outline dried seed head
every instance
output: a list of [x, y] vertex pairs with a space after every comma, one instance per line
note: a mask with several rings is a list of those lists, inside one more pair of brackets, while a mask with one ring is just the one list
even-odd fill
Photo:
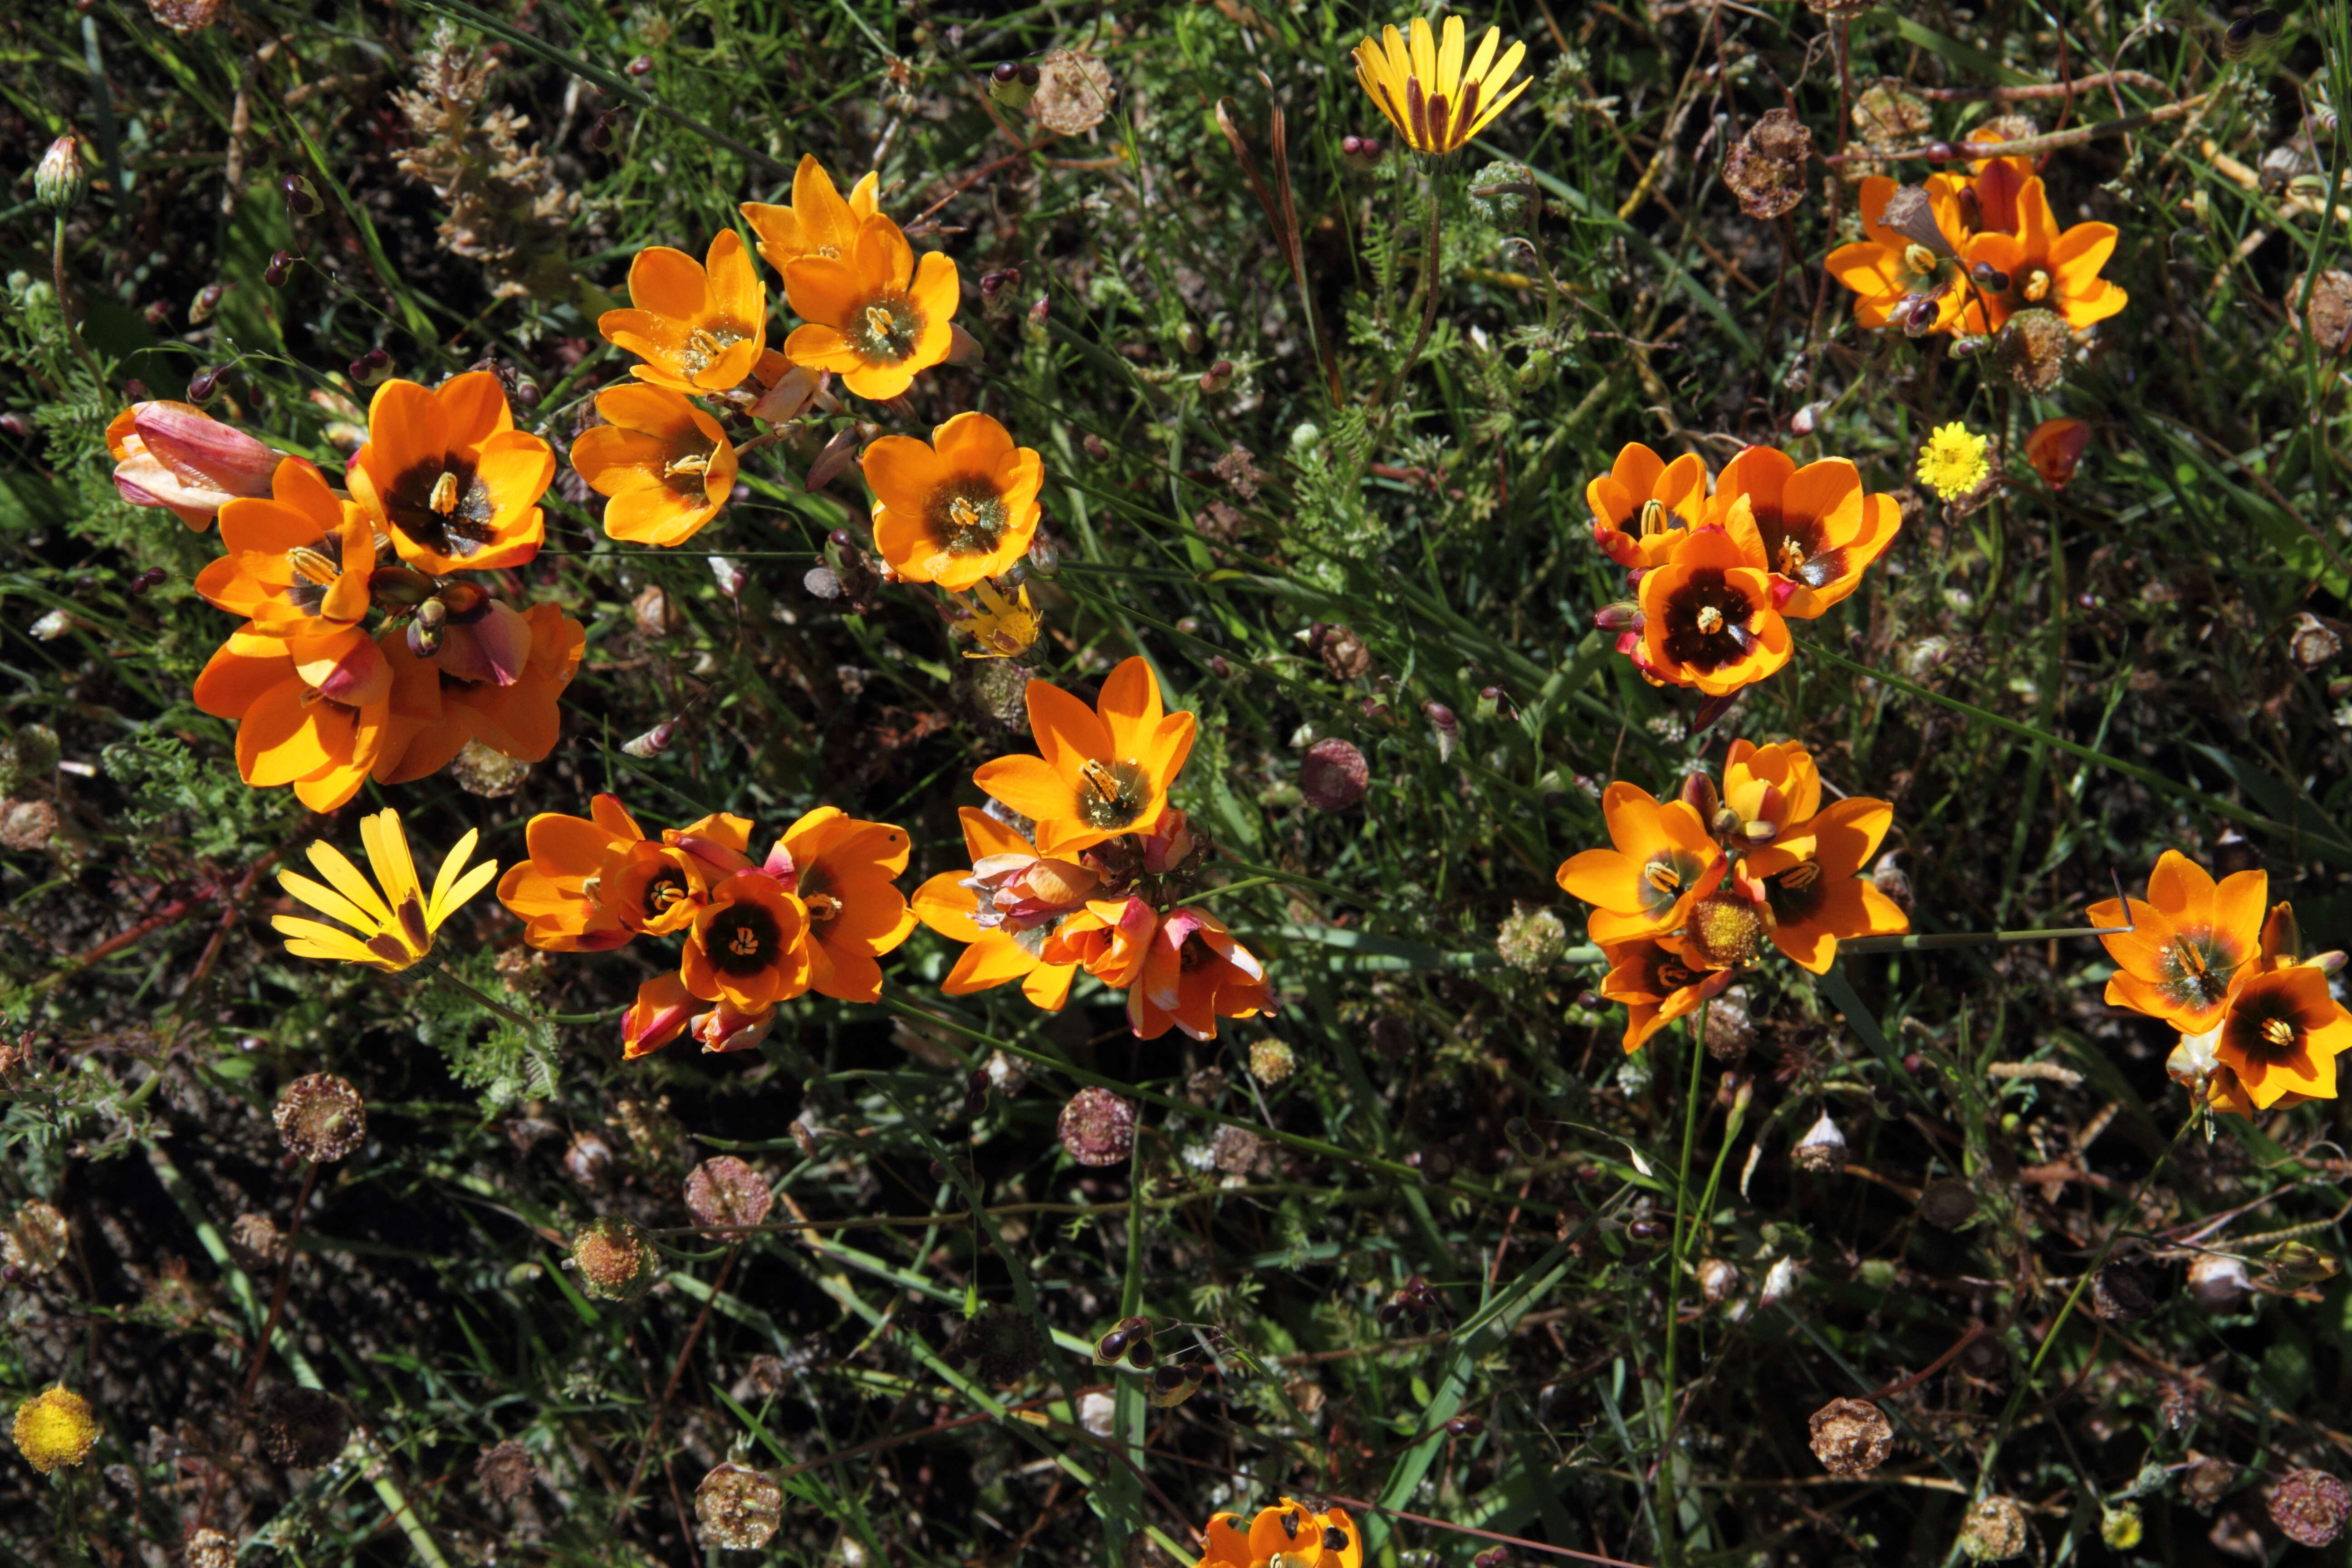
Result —
[[183, 1550], [182, 1559], [183, 1568], [235, 1568], [236, 1543], [230, 1537], [215, 1530], [206, 1528], [197, 1530], [189, 1539]]
[[2272, 1492], [2269, 1501], [2270, 1518], [2281, 1532], [2298, 1544], [2315, 1548], [2327, 1546], [2339, 1538], [2347, 1517], [2352, 1517], [2352, 1493], [2342, 1480], [2328, 1472], [2307, 1468], [2290, 1471]]
[[1322, 627], [1318, 635], [1310, 635], [1309, 644], [1318, 653], [1326, 668], [1334, 679], [1344, 682], [1362, 677], [1371, 671], [1372, 660], [1368, 647], [1359, 636], [1344, 626], [1333, 625]]
[[695, 1508], [702, 1539], [708, 1547], [751, 1552], [766, 1547], [781, 1527], [783, 1496], [780, 1484], [766, 1473], [730, 1462], [721, 1463], [708, 1472], [696, 1489]]
[[2068, 359], [2074, 348], [2074, 332], [2060, 314], [2043, 308], [2016, 311], [2001, 328], [1994, 345], [1995, 364], [2022, 391], [2035, 394], [2047, 393], [2063, 379]]
[[1926, 1222], [1941, 1229], [1955, 1230], [1975, 1215], [1978, 1208], [1977, 1196], [1968, 1182], [1960, 1178], [1948, 1177], [1928, 1182], [1923, 1190], [1917, 1211]]
[[2208, 1457], [2200, 1459], [2182, 1474], [2181, 1483], [2184, 1497], [2201, 1512], [2210, 1514], [2213, 1508], [2235, 1489], [2239, 1479], [2238, 1468], [2225, 1459]]
[[[1027, 106], [1031, 116], [1046, 128], [1066, 136], [1081, 136], [1103, 122], [1116, 92], [1109, 69], [1090, 53], [1058, 47], [1034, 68], [1034, 95]], [[1032, 84], [1024, 75], [1024, 85]]]
[[2202, 1403], [2197, 1390], [2187, 1382], [2171, 1382], [2166, 1385], [2159, 1402], [2159, 1416], [2168, 1430], [2178, 1432], [2184, 1429], [2202, 1414]]
[[339, 1402], [321, 1390], [277, 1384], [264, 1390], [255, 1404], [255, 1425], [263, 1448], [276, 1464], [287, 1468], [314, 1468], [332, 1459], [342, 1448], [349, 1434], [349, 1422]]
[[2137, 1321], [2153, 1312], [2158, 1303], [2156, 1285], [2144, 1266], [2131, 1259], [2108, 1262], [2095, 1277], [2093, 1284], [2094, 1310], [2102, 1321], [2123, 1322]]
[[530, 773], [530, 764], [488, 747], [478, 740], [470, 740], [448, 766], [451, 775], [465, 792], [481, 798], [501, 798], [515, 794]]
[[1365, 758], [1356, 746], [1334, 736], [1316, 742], [1306, 752], [1299, 773], [1299, 787], [1308, 805], [1323, 812], [1339, 812], [1356, 805], [1364, 796], [1369, 787], [1369, 772]]
[[598, 1132], [583, 1130], [574, 1134], [564, 1153], [563, 1162], [567, 1173], [581, 1185], [593, 1187], [601, 1184], [612, 1175], [614, 1157], [611, 1144]]
[[2313, 285], [2306, 310], [2307, 326], [2317, 347], [2329, 354], [2341, 353], [2352, 342], [2352, 272], [2332, 268], [2322, 273]]
[[2028, 1545], [2027, 1522], [2022, 1506], [2015, 1500], [2002, 1495], [1982, 1498], [1970, 1508], [1964, 1522], [1958, 1544], [1962, 1553], [1974, 1562], [2003, 1562], [2024, 1554]]
[[1760, 905], [1737, 893], [1716, 892], [1696, 900], [1690, 910], [1685, 929], [1685, 946], [1691, 959], [1702, 968], [1727, 969], [1754, 961], [1765, 941], [1764, 916]]
[[1818, 15], [1828, 20], [1848, 20], [1864, 15], [1874, 6], [1878, 0], [1806, 0], [1807, 5]]
[[992, 1306], [965, 1322], [950, 1348], [973, 1363], [982, 1381], [1001, 1386], [1018, 1383], [1041, 1365], [1048, 1348], [1030, 1315], [1010, 1306]]
[[0, 1231], [0, 1259], [28, 1276], [38, 1276], [57, 1267], [64, 1256], [71, 1236], [67, 1222], [60, 1211], [46, 1202], [35, 1199], [17, 1209]]
[[1740, 1270], [1728, 1260], [1717, 1258], [1702, 1259], [1696, 1271], [1704, 1299], [1710, 1304], [1721, 1304], [1738, 1292], [1741, 1282]]
[[1794, 1258], [1782, 1258], [1774, 1260], [1767, 1273], [1759, 1298], [1759, 1307], [1769, 1307], [1792, 1299], [1802, 1286], [1802, 1268]]
[[982, 1068], [989, 1089], [1006, 1096], [1017, 1095], [1028, 1084], [1023, 1063], [1001, 1050], [992, 1051]]
[[519, 1440], [508, 1439], [481, 1449], [476, 1464], [477, 1479], [485, 1491], [501, 1502], [510, 1504], [530, 1491], [538, 1478], [538, 1468], [528, 1449]]
[[275, 1268], [283, 1261], [286, 1248], [283, 1236], [269, 1217], [257, 1212], [239, 1215], [230, 1226], [227, 1241], [231, 1253], [240, 1266], [249, 1273]]
[[588, 1295], [621, 1303], [638, 1300], [647, 1292], [657, 1272], [657, 1259], [651, 1241], [638, 1226], [625, 1218], [608, 1215], [598, 1219], [578, 1233], [572, 1245], [569, 1264], [577, 1272]]
[[1219, 1171], [1235, 1176], [1246, 1175], [1254, 1169], [1265, 1150], [1265, 1141], [1246, 1128], [1226, 1124], [1221, 1126], [1212, 1141], [1211, 1151], [1213, 1163]]
[[2289, 638], [2289, 655], [2300, 669], [2309, 671], [2335, 658], [2341, 651], [2342, 642], [2337, 634], [2308, 611], [2297, 613]]
[[0, 845], [11, 849], [28, 852], [39, 850], [47, 846], [56, 834], [58, 825], [57, 810], [49, 801], [42, 799], [0, 801]]
[[1511, 967], [1528, 973], [1539, 972], [1556, 962], [1566, 948], [1569, 931], [1559, 915], [1549, 908], [1520, 908], [1500, 923], [1496, 942], [1497, 954]]
[[1705, 1012], [1704, 1040], [1710, 1056], [1720, 1061], [1736, 1061], [1755, 1044], [1756, 1033], [1751, 1016], [1749, 994], [1744, 986], [1731, 986], [1710, 1002]]
[[43, 1474], [81, 1463], [96, 1442], [99, 1431], [92, 1408], [85, 1398], [58, 1385], [23, 1402], [17, 1409], [12, 1431], [14, 1442], [26, 1459]]
[[1776, 108], [1765, 113], [1727, 153], [1723, 172], [1724, 184], [1737, 195], [1746, 215], [1760, 220], [1777, 219], [1801, 205], [1806, 191], [1806, 170], [1813, 153], [1811, 132], [1787, 108]]
[[1846, 1162], [1847, 1142], [1826, 1110], [1792, 1151], [1791, 1158], [1800, 1168], [1814, 1172], [1826, 1172], [1841, 1168]]
[[1253, 1042], [1249, 1049], [1248, 1070], [1253, 1078], [1269, 1086], [1286, 1080], [1297, 1070], [1297, 1063], [1295, 1054], [1287, 1044], [1276, 1038], [1267, 1037]]
[[298, 1157], [319, 1164], [340, 1161], [356, 1151], [366, 1138], [365, 1102], [351, 1082], [331, 1074], [317, 1073], [290, 1081], [281, 1091], [274, 1110], [274, 1121], [285, 1146]]
[[1869, 1475], [1889, 1457], [1893, 1441], [1893, 1427], [1878, 1406], [1865, 1400], [1838, 1397], [1811, 1415], [1811, 1446], [1816, 1458], [1831, 1474], [1842, 1477], [1858, 1477]]
[[1857, 96], [1851, 112], [1851, 123], [1860, 141], [1872, 149], [1899, 147], [1919, 140], [1932, 129], [1932, 111], [1927, 102], [1894, 81], [1881, 80]]
[[698, 1164], [687, 1178], [684, 1190], [684, 1204], [698, 1225], [715, 1229], [731, 1229], [761, 1225], [771, 1209], [773, 1198], [767, 1183], [750, 1164], [737, 1157], [721, 1155]]
[[1133, 1150], [1136, 1115], [1133, 1104], [1105, 1088], [1090, 1087], [1080, 1089], [1065, 1106], [1058, 1120], [1058, 1136], [1066, 1152], [1078, 1163], [1090, 1166], [1108, 1166], [1127, 1161]]

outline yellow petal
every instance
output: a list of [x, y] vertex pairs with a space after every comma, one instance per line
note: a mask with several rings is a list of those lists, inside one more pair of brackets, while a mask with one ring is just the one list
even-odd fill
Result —
[[456, 906], [449, 901], [449, 893], [477, 845], [478, 835], [475, 829], [468, 829], [446, 855], [439, 867], [432, 893], [427, 902], [428, 922], [436, 927], [448, 911]]
[[379, 930], [393, 924], [392, 911], [376, 891], [341, 850], [322, 840], [310, 845], [308, 855], [312, 864], [336, 889], [370, 915], [374, 929]]

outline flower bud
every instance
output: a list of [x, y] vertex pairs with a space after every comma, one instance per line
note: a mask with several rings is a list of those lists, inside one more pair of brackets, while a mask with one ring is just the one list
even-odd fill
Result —
[[2252, 1293], [2252, 1285], [2243, 1260], [2214, 1254], [2202, 1254], [2190, 1260], [2187, 1273], [2188, 1290], [2191, 1298], [2207, 1311], [2219, 1314], [2236, 1312]]
[[35, 172], [35, 199], [54, 213], [64, 215], [79, 205], [89, 193], [89, 175], [80, 155], [78, 140], [71, 132], [58, 137], [39, 160]]
[[1448, 1436], [1455, 1437], [1475, 1437], [1483, 1434], [1486, 1425], [1482, 1417], [1473, 1415], [1461, 1415], [1449, 1419], [1443, 1425]]
[[1050, 297], [1041, 295], [1027, 311], [1027, 326], [1037, 332], [1043, 333], [1050, 318]]
[[615, 139], [615, 129], [620, 111], [617, 108], [608, 108], [599, 113], [591, 125], [586, 136], [587, 144], [592, 151], [603, 153], [611, 151]]
[[1961, 1553], [1974, 1562], [2007, 1561], [2025, 1554], [2029, 1542], [2027, 1523], [2022, 1505], [2004, 1495], [1982, 1498], [1971, 1507], [1964, 1521], [1958, 1545]]
[[756, 1551], [765, 1548], [780, 1529], [784, 1498], [780, 1484], [765, 1472], [727, 1461], [710, 1469], [695, 1490], [695, 1510], [702, 1541], [708, 1548], [738, 1551]]
[[278, 187], [290, 217], [300, 219], [315, 216], [324, 208], [315, 186], [308, 177], [299, 174], [289, 174], [279, 181]]
[[1384, 151], [1383, 145], [1378, 138], [1351, 135], [1342, 137], [1340, 148], [1344, 158], [1350, 167], [1360, 172], [1370, 172], [1378, 166]]
[[627, 73], [633, 77], [642, 77], [649, 73], [653, 68], [654, 63], [650, 56], [641, 55], [631, 59], [625, 67]]
[[[201, 288], [191, 302], [187, 320], [192, 327], [201, 325], [211, 320], [225, 297], [227, 286], [217, 282]], [[145, 395], [142, 392], [131, 394], [131, 400], [135, 402]]]
[[1680, 790], [1680, 798], [1696, 811], [1703, 822], [1712, 822], [1717, 816], [1722, 804], [1713, 779], [1704, 772], [1696, 772], [1685, 775]]
[[366, 1136], [365, 1102], [351, 1082], [329, 1073], [317, 1073], [291, 1080], [281, 1091], [273, 1111], [275, 1124], [287, 1149], [299, 1158], [318, 1164], [341, 1161], [359, 1148]]
[[1792, 1159], [1800, 1168], [1816, 1173], [1838, 1170], [1845, 1163], [1848, 1144], [1826, 1110], [1792, 1152]]
[[677, 727], [676, 720], [665, 720], [647, 731], [625, 742], [622, 748], [625, 754], [641, 759], [649, 759], [663, 754], [674, 741]]
[[647, 1293], [657, 1271], [656, 1255], [649, 1238], [632, 1221], [609, 1215], [595, 1221], [577, 1234], [572, 1244], [569, 1266], [579, 1274], [583, 1289], [593, 1298], [616, 1302], [635, 1301]]
[[1595, 629], [1610, 632], [1621, 632], [1639, 628], [1643, 621], [1635, 601], [1627, 600], [1610, 603], [1596, 609], [1591, 619]]
[[1768, 1270], [1759, 1295], [1759, 1307], [1769, 1308], [1793, 1298], [1801, 1287], [1803, 1268], [1794, 1258], [1782, 1258], [1774, 1260]]
[[1038, 68], [1026, 62], [1003, 61], [992, 68], [987, 78], [987, 90], [991, 98], [1009, 108], [1019, 109], [1026, 107], [1034, 97], [1042, 79]]

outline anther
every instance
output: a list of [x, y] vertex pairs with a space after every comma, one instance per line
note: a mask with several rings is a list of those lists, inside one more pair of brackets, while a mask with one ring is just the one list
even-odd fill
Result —
[[2295, 1042], [2296, 1033], [2294, 1026], [2287, 1019], [2273, 1017], [2263, 1020], [2261, 1027], [2263, 1036], [2269, 1044], [2281, 1049], [2291, 1047]]
[[459, 497], [459, 488], [457, 475], [445, 469], [436, 479], [429, 499], [430, 509], [438, 515], [448, 516], [456, 510]]
[[320, 587], [333, 586], [341, 574], [334, 562], [320, 552], [306, 546], [298, 546], [287, 552], [288, 563], [296, 575]]
[[1704, 635], [1713, 635], [1721, 631], [1725, 625], [1725, 617], [1721, 610], [1714, 605], [1708, 605], [1700, 606], [1696, 618], [1697, 628]]

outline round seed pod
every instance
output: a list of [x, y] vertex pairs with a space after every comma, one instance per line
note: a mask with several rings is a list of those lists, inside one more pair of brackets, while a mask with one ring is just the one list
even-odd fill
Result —
[[1295, 1053], [1286, 1043], [1268, 1037], [1253, 1042], [1249, 1050], [1248, 1068], [1252, 1076], [1261, 1083], [1271, 1085], [1284, 1081], [1296, 1071], [1297, 1064]]
[[2201, 1459], [2183, 1473], [2181, 1482], [2184, 1498], [2201, 1512], [2210, 1514], [2213, 1508], [2234, 1489], [2240, 1478], [2237, 1468], [2225, 1459], [2209, 1457]]
[[607, 1215], [593, 1222], [574, 1237], [568, 1263], [579, 1275], [583, 1289], [593, 1298], [625, 1303], [641, 1299], [650, 1288], [659, 1268], [651, 1241], [638, 1226], [625, 1218]]
[[284, 1237], [269, 1216], [256, 1213], [247, 1213], [239, 1215], [232, 1224], [226, 1239], [233, 1257], [248, 1273], [274, 1268], [283, 1260], [285, 1254]]
[[28, 1463], [44, 1474], [82, 1463], [96, 1442], [99, 1429], [91, 1405], [81, 1396], [58, 1384], [23, 1402], [17, 1409], [12, 1430], [14, 1443]]
[[1148, 1403], [1156, 1407], [1168, 1408], [1182, 1404], [1196, 1393], [1201, 1384], [1201, 1373], [1196, 1368], [1168, 1365], [1156, 1368], [1146, 1379], [1146, 1396]]
[[482, 1448], [476, 1463], [476, 1478], [485, 1491], [500, 1501], [510, 1504], [529, 1492], [538, 1479], [538, 1468], [528, 1449], [520, 1441], [510, 1438]]
[[1831, 1474], [1842, 1477], [1858, 1477], [1869, 1475], [1890, 1456], [1894, 1434], [1888, 1419], [1876, 1405], [1865, 1400], [1838, 1397], [1811, 1415], [1811, 1446], [1816, 1458]]
[[1992, 1496], [1979, 1500], [1970, 1509], [1964, 1522], [1958, 1544], [1963, 1554], [1975, 1562], [2000, 1562], [2021, 1556], [2030, 1543], [2024, 1510], [2016, 1500], [2004, 1496]]
[[2154, 1311], [2158, 1302], [2156, 1286], [2145, 1267], [2134, 1261], [2125, 1260], [2107, 1263], [2093, 1279], [2094, 1310], [2104, 1321], [2127, 1322], [2146, 1318]]
[[1298, 784], [1307, 803], [1321, 812], [1333, 813], [1347, 810], [1361, 801], [1369, 788], [1369, 769], [1362, 752], [1349, 742], [1328, 736], [1308, 747], [1301, 764]]
[[730, 1462], [719, 1464], [708, 1472], [696, 1489], [695, 1509], [701, 1536], [707, 1547], [750, 1552], [766, 1547], [781, 1526], [783, 1497], [781, 1486], [766, 1473]]
[[1138, 1371], [1149, 1371], [1156, 1363], [1156, 1352], [1148, 1331], [1137, 1333], [1126, 1347], [1125, 1359], [1129, 1365]]
[[765, 1180], [747, 1163], [737, 1157], [722, 1155], [702, 1163], [688, 1174], [684, 1186], [684, 1204], [698, 1225], [716, 1230], [757, 1226], [762, 1222], [772, 1205], [772, 1195]]
[[2347, 1517], [2352, 1517], [2352, 1491], [2336, 1476], [2317, 1469], [2303, 1468], [2287, 1473], [2270, 1495], [2269, 1510], [2273, 1524], [2297, 1544], [2316, 1548], [2332, 1544], [2341, 1534]]
[[264, 1449], [277, 1465], [289, 1468], [314, 1468], [331, 1460], [341, 1450], [349, 1435], [349, 1422], [339, 1402], [323, 1391], [280, 1384], [265, 1390], [256, 1404], [256, 1427]]
[[2057, 312], [2042, 309], [2019, 310], [2003, 326], [1994, 343], [1995, 364], [2022, 391], [2038, 394], [2047, 392], [2062, 381], [2074, 343], [2073, 331]]
[[293, 1080], [282, 1089], [274, 1110], [274, 1121], [286, 1147], [299, 1158], [317, 1163], [336, 1163], [357, 1150], [364, 1140], [366, 1130], [365, 1102], [347, 1079], [320, 1072]]
[[1969, 1184], [1960, 1178], [1948, 1177], [1929, 1182], [1923, 1190], [1917, 1212], [1927, 1223], [1945, 1230], [1956, 1229], [1975, 1215], [1978, 1208], [1978, 1199]]
[[1080, 1164], [1097, 1167], [1114, 1165], [1129, 1159], [1134, 1144], [1136, 1112], [1133, 1104], [1105, 1088], [1084, 1088], [1065, 1105], [1056, 1125], [1061, 1143], [1072, 1159]]
[[2227, 1313], [2238, 1310], [2252, 1292], [2252, 1285], [2243, 1260], [2235, 1258], [2207, 1254], [2192, 1258], [2186, 1272], [2189, 1295], [2208, 1312]]
[[182, 1555], [183, 1568], [235, 1568], [236, 1543], [230, 1537], [215, 1530], [207, 1528], [197, 1530], [188, 1540]]
[[1528, 973], [1538, 972], [1555, 962], [1567, 946], [1568, 931], [1559, 914], [1547, 908], [1520, 908], [1501, 922], [1496, 942], [1496, 952], [1508, 965]]

